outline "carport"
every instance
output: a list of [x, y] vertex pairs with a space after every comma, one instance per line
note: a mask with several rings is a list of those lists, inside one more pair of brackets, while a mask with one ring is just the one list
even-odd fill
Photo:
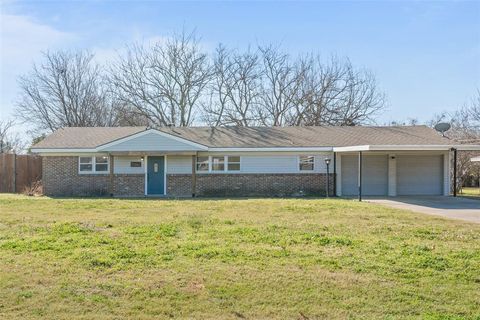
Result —
[[450, 182], [456, 183], [456, 173], [454, 169], [452, 180], [450, 176], [451, 166], [456, 167], [457, 151], [465, 151], [480, 150], [480, 145], [461, 145], [453, 144], [451, 145], [369, 145], [338, 147], [334, 148], [334, 153], [336, 180], [335, 184], [337, 196], [356, 196], [361, 200], [363, 196], [449, 196], [451, 191]]

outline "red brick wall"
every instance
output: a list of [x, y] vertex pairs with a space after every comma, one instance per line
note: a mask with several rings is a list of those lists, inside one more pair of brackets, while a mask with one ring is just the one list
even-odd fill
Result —
[[[48, 156], [43, 158], [43, 182], [44, 194], [51, 196], [102, 196], [109, 195], [109, 187], [110, 179], [109, 174], [78, 174], [78, 156]], [[144, 175], [134, 174], [130, 175], [122, 174], [116, 174], [114, 177], [114, 195], [123, 196], [144, 196]]]
[[[282, 196], [324, 196], [326, 188], [326, 174], [313, 173], [303, 174], [197, 174], [196, 195], [208, 197], [237, 196], [265, 196], [269, 197]], [[49, 156], [43, 158], [43, 174], [44, 194], [54, 196], [100, 196], [109, 194], [109, 185], [110, 179], [108, 174], [78, 174], [78, 156], [57, 156], [53, 157]], [[144, 196], [144, 174], [115, 174], [114, 179], [114, 196]], [[177, 197], [190, 197], [192, 193], [192, 176], [188, 174], [167, 174], [167, 195]], [[333, 175], [330, 175], [330, 194], [333, 195]]]
[[145, 174], [114, 174], [114, 196], [145, 196]]
[[[197, 196], [213, 197], [232, 196], [287, 196], [324, 196], [326, 188], [326, 174], [321, 174], [315, 173], [313, 174], [197, 174], [196, 193]], [[191, 196], [192, 190], [192, 182], [191, 175], [185, 174], [172, 174], [167, 176], [167, 195], [174, 196]], [[331, 173], [330, 178], [330, 195], [333, 195], [333, 176]]]

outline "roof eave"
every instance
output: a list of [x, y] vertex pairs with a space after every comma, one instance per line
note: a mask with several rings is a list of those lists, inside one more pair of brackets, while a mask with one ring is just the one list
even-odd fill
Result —
[[459, 145], [455, 144], [449, 145], [437, 145], [431, 144], [433, 145], [362, 145], [356, 146], [334, 147], [332, 151], [339, 152], [343, 152], [366, 151], [448, 151], [452, 149], [456, 149], [462, 151], [480, 151], [480, 145]]

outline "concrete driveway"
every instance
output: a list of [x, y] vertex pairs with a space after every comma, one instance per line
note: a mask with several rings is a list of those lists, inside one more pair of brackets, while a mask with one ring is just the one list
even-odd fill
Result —
[[452, 197], [432, 196], [413, 196], [411, 197], [395, 197], [378, 199], [376, 198], [371, 198], [365, 199], [365, 201], [380, 204], [394, 208], [405, 209], [427, 214], [442, 216], [447, 218], [464, 220], [477, 223], [480, 223], [480, 200], [457, 197], [457, 198]]

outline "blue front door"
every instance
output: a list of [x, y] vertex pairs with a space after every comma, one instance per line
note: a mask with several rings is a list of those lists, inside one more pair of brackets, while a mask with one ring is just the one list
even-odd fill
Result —
[[150, 195], [163, 195], [165, 186], [164, 187], [165, 178], [164, 165], [165, 161], [164, 156], [148, 156], [147, 185], [147, 193]]

